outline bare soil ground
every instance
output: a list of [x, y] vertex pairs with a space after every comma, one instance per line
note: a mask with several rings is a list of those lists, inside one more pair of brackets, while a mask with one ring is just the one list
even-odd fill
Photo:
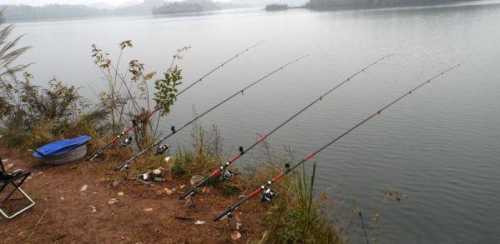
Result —
[[[83, 161], [57, 167], [40, 164], [26, 154], [6, 149], [0, 146], [0, 156], [8, 160], [5, 166], [11, 166], [9, 170], [20, 168], [31, 171], [32, 175], [22, 187], [36, 202], [36, 206], [13, 220], [0, 219], [0, 243], [148, 243], [246, 243], [250, 240], [260, 239], [263, 230], [260, 222], [265, 210], [254, 202], [244, 206], [238, 215], [243, 227], [239, 230], [242, 236], [236, 241], [231, 236], [235, 229], [235, 221], [212, 222], [213, 217], [231, 203], [237, 200], [238, 196], [232, 197], [224, 197], [214, 188], [207, 193], [200, 193], [196, 198], [194, 208], [187, 207], [184, 201], [178, 201], [179, 194], [188, 188], [189, 183], [170, 179], [160, 184], [148, 185], [126, 178], [111, 169], [115, 164], [101, 161], [87, 162]], [[205, 221], [205, 224], [195, 224], [196, 221]], [[168, 192], [175, 188], [175, 192]], [[180, 189], [183, 184], [186, 188]]]

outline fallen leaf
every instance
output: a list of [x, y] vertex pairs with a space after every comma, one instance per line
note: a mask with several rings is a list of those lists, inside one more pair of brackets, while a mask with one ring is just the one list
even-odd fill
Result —
[[117, 195], [120, 196], [124, 196], [124, 192], [118, 192]]
[[152, 212], [153, 210], [153, 208], [145, 208], [144, 211], [147, 212]]
[[205, 221], [197, 220], [195, 223], [195, 225], [202, 225], [206, 223]]
[[190, 217], [180, 216], [175, 216], [176, 219], [187, 221], [194, 221], [194, 219]]
[[239, 223], [241, 222], [241, 216], [240, 218], [241, 212], [239, 212], [234, 215], [235, 220]]
[[186, 187], [183, 183], [183, 185], [179, 185], [181, 186], [178, 188], [183, 189]]
[[169, 195], [173, 194], [174, 191], [168, 188], [164, 188], [164, 192], [165, 191], [167, 195]]
[[95, 206], [91, 205], [89, 206], [90, 208], [92, 213], [98, 212], [97, 211], [97, 210]]
[[86, 191], [88, 187], [89, 186], [85, 184], [85, 185], [82, 186], [80, 190], [82, 192]]
[[111, 198], [108, 202], [109, 205], [112, 205], [118, 202], [119, 201], [115, 198]]

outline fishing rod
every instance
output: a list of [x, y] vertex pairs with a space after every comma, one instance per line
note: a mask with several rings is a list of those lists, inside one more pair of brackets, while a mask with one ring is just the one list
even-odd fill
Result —
[[[215, 67], [208, 72], [203, 75], [198, 79], [186, 87], [179, 91], [177, 95], [176, 94], [176, 99], [191, 88], [205, 79], [220, 69], [224, 66], [233, 61], [242, 55], [262, 44], [263, 41], [259, 41], [253, 45], [241, 51], [236, 54]], [[132, 120], [132, 126], [125, 128], [122, 132], [115, 136], [113, 138], [109, 143], [105, 145], [98, 149], [85, 160], [92, 161], [99, 156], [106, 150], [117, 143], [123, 137], [124, 137], [133, 130], [137, 128], [138, 125], [136, 120]], [[150, 120], [156, 113], [162, 110], [159, 106], [151, 112], [146, 116], [146, 121]], [[128, 137], [123, 143], [123, 145], [127, 145], [132, 142], [132, 138]]]
[[341, 82], [320, 95], [320, 96], [304, 107], [283, 122], [263, 136], [250, 146], [245, 149], [242, 147], [240, 147], [240, 153], [229, 160], [213, 171], [210, 175], [206, 176], [180, 197], [181, 200], [193, 196], [197, 193], [199, 188], [207, 184], [211, 179], [220, 178], [223, 180], [229, 180], [233, 175], [233, 173], [227, 169], [230, 166], [238, 160], [245, 154], [254, 148], [274, 133], [287, 124], [293, 120], [301, 114], [330, 94], [362, 73], [373, 66], [386, 59], [394, 55], [390, 54], [380, 58], [375, 61], [364, 67], [360, 70], [354, 73]]
[[285, 170], [278, 174], [255, 190], [226, 209], [214, 218], [214, 221], [218, 221], [227, 217], [231, 217], [233, 212], [237, 209], [244, 203], [260, 194], [261, 194], [261, 202], [271, 202], [273, 198], [278, 194], [271, 189], [272, 184], [273, 184], [292, 172], [297, 168], [313, 158], [319, 153], [349, 134], [389, 108], [413, 93], [427, 84], [460, 66], [459, 64], [452, 66], [422, 83], [386, 105], [374, 113], [370, 115], [340, 135], [318, 149], [307, 155], [299, 162], [293, 166], [285, 165]]
[[[193, 123], [204, 116], [235, 97], [239, 95], [243, 95], [245, 91], [270, 77], [275, 74], [281, 71], [290, 65], [299, 61], [310, 55], [304, 55], [293, 60], [281, 66], [266, 74], [260, 78], [234, 93], [208, 109], [191, 120], [178, 129], [173, 126], [171, 128], [171, 133], [158, 140], [158, 141], [139, 152], [118, 166], [115, 170], [124, 170], [128, 168], [135, 160], [144, 154], [155, 147], [159, 147], [161, 143]], [[162, 148], [166, 148], [165, 144]]]

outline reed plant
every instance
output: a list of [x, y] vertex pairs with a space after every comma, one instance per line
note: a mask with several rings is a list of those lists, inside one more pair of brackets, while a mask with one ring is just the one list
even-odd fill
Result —
[[316, 177], [316, 164], [313, 164], [312, 175], [308, 176], [304, 167], [296, 173], [293, 174], [280, 183], [281, 187], [280, 194], [269, 208], [264, 221], [266, 231], [259, 243], [327, 243], [340, 244], [344, 242], [332, 223], [322, 214], [320, 201], [315, 198], [314, 189], [314, 185]]

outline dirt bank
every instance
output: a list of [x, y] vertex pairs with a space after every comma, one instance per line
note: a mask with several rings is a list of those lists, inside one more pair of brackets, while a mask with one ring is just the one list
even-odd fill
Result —
[[[120, 176], [110, 168], [115, 164], [101, 161], [91, 162], [78, 162], [68, 165], [53, 167], [42, 165], [36, 162], [26, 153], [22, 153], [0, 147], [0, 156], [9, 161], [4, 165], [11, 166], [10, 170], [20, 168], [32, 171], [33, 175], [22, 188], [31, 195], [37, 204], [34, 208], [12, 220], [0, 219], [1, 243], [245, 243], [249, 240], [259, 239], [262, 232], [261, 219], [265, 210], [253, 202], [244, 206], [240, 215], [242, 226], [240, 230], [241, 238], [235, 241], [231, 237], [235, 227], [234, 223], [223, 222], [215, 223], [211, 219], [225, 207], [236, 200], [239, 196], [229, 197], [222, 197], [220, 193], [213, 189], [197, 196], [194, 208], [187, 207], [185, 202], [177, 200], [182, 186], [186, 186], [190, 183], [169, 178], [165, 183], [148, 185]], [[204, 221], [203, 224], [195, 224], [196, 221]]]

